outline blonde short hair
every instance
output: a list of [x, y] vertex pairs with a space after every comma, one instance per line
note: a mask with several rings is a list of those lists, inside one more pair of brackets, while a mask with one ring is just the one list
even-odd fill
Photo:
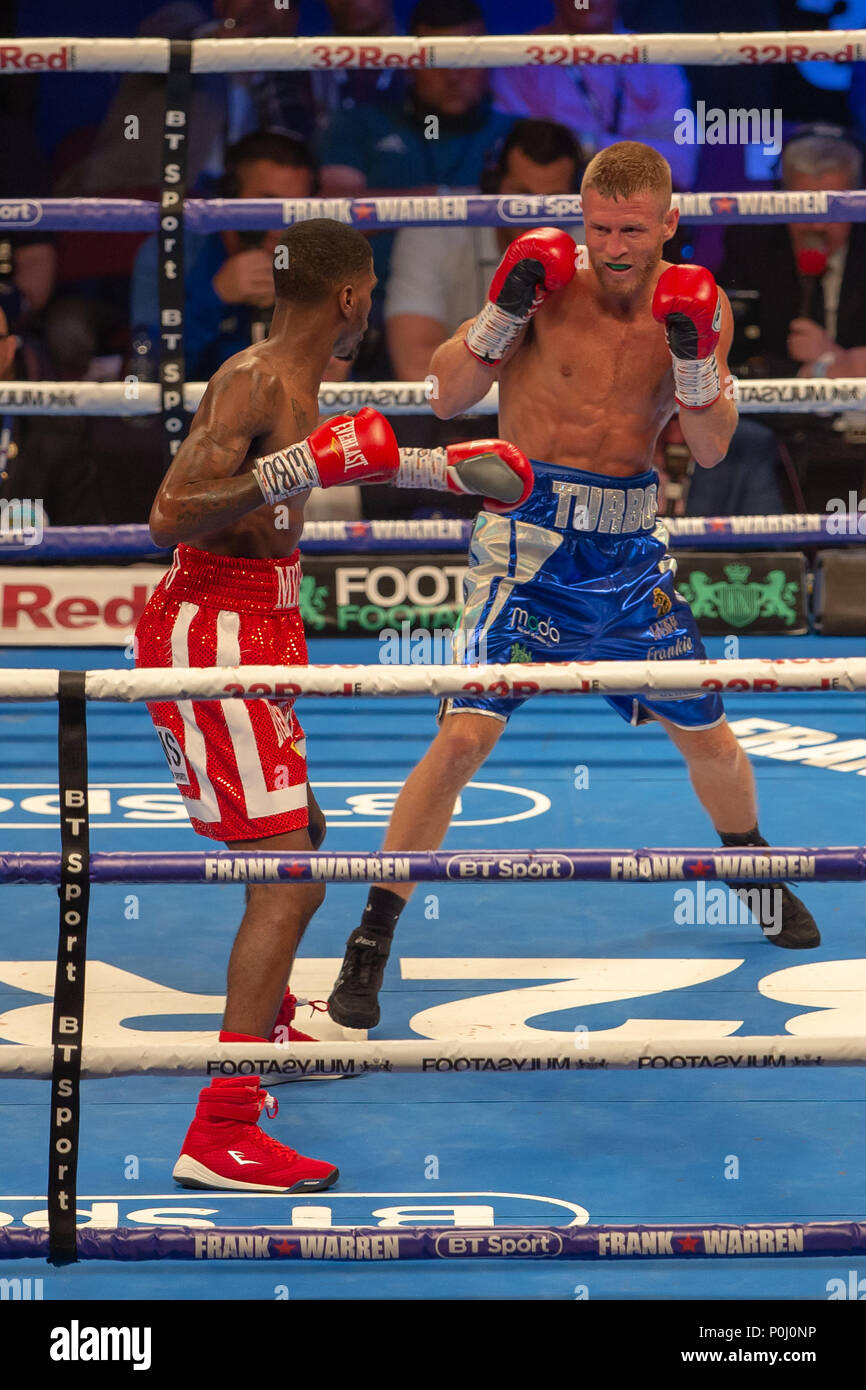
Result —
[[667, 211], [670, 205], [672, 190], [671, 170], [666, 160], [652, 147], [637, 141], [622, 141], [599, 151], [588, 164], [581, 183], [581, 196], [590, 188], [606, 199], [625, 199], [646, 191], [657, 193]]

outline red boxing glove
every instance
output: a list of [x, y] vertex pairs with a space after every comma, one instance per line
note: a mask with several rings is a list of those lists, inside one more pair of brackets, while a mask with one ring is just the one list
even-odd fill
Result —
[[448, 491], [460, 494], [483, 495], [485, 510], [507, 511], [522, 504], [530, 494], [534, 485], [534, 475], [529, 461], [523, 452], [509, 442], [499, 439], [484, 439], [453, 444], [444, 449], [401, 449], [400, 466], [395, 482], [396, 486]]
[[273, 504], [315, 486], [326, 488], [349, 483], [389, 482], [396, 474], [400, 460], [397, 442], [389, 422], [376, 410], [366, 406], [354, 416], [347, 415], [337, 416], [321, 425], [304, 440], [276, 453], [256, 460], [252, 470], [267, 502]]
[[507, 511], [519, 506], [529, 497], [534, 485], [534, 476], [531, 465], [525, 454], [510, 442], [494, 438], [454, 444], [447, 447], [446, 476], [449, 490], [457, 493], [482, 494], [484, 508], [493, 511]]
[[318, 485], [324, 488], [350, 483], [389, 482], [399, 467], [399, 450], [393, 430], [387, 419], [372, 407], [364, 407], [355, 416], [347, 415], [335, 417], [314, 430], [306, 441], [315, 461], [319, 477]]
[[525, 325], [550, 294], [567, 286], [575, 273], [577, 250], [576, 244], [566, 232], [553, 228], [540, 228], [522, 234], [511, 243], [493, 277], [485, 306], [472, 323], [464, 340], [469, 351], [485, 365], [498, 365]]
[[675, 265], [668, 268], [658, 280], [652, 303], [652, 312], [657, 321], [664, 324], [673, 362], [676, 398], [679, 405], [689, 409], [704, 409], [714, 403], [721, 393], [715, 351], [719, 340], [722, 311], [721, 295], [712, 273], [700, 266]]

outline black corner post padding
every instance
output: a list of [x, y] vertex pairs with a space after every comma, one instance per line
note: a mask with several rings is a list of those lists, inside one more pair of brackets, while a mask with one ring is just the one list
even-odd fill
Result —
[[184, 208], [187, 191], [187, 157], [190, 121], [192, 44], [188, 41], [171, 41], [168, 70], [165, 80], [165, 105], [159, 203], [158, 258], [160, 330], [159, 337], [159, 375], [165, 468], [169, 467], [184, 438], [189, 419], [184, 408], [185, 364], [184, 349]]
[[87, 788], [86, 671], [60, 671], [58, 691], [58, 773], [61, 833], [60, 916], [51, 1042], [54, 1050], [52, 1076], [47, 1198], [49, 1233], [49, 1262], [58, 1266], [76, 1261], [76, 1208], [80, 1102], [79, 1094], [84, 1013], [86, 942], [89, 902], [89, 822]]

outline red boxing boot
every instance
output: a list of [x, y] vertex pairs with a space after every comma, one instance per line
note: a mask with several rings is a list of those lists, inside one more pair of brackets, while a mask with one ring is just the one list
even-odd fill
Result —
[[297, 999], [292, 993], [287, 991], [283, 1000], [273, 1028], [268, 1041], [277, 1043], [294, 1042], [303, 1043], [320, 1041], [307, 1035], [291, 1026], [295, 1018], [297, 1006]]
[[332, 1164], [305, 1157], [263, 1132], [257, 1124], [263, 1106], [270, 1117], [277, 1113], [277, 1102], [262, 1088], [258, 1076], [220, 1080], [201, 1091], [195, 1116], [185, 1138], [180, 1156], [173, 1170], [173, 1178], [184, 1187], [295, 1193], [320, 1191], [331, 1187], [339, 1178], [339, 1170]]

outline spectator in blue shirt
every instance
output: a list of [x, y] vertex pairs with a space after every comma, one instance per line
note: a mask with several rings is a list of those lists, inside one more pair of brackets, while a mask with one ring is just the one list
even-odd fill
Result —
[[[574, 132], [588, 156], [621, 140], [640, 140], [656, 148], [670, 164], [675, 188], [691, 189], [697, 164], [697, 147], [678, 144], [675, 139], [676, 111], [691, 106], [689, 83], [681, 66], [671, 64], [528, 65], [494, 70], [494, 93], [497, 107], [504, 112], [560, 122]], [[626, 30], [618, 18], [619, 0], [593, 0], [578, 9], [572, 0], [555, 0], [555, 18], [532, 32], [546, 36], [565, 34], [581, 37], [602, 34], [622, 34]]]
[[[442, 188], [476, 188], [478, 168], [484, 166], [493, 147], [509, 130], [514, 119], [492, 110], [487, 69], [430, 68], [413, 72], [407, 97], [401, 104], [366, 105], [334, 116], [326, 126], [318, 143], [324, 195], [356, 197], [368, 192], [396, 189], [435, 192]], [[410, 32], [417, 37], [476, 36], [485, 33], [484, 17], [475, 0], [420, 0], [410, 18]]]
[[[185, 298], [184, 345], [187, 379], [208, 379], [227, 358], [266, 334], [274, 301], [273, 252], [282, 232], [276, 229], [264, 232], [226, 231], [207, 236], [187, 235], [185, 239]], [[300, 139], [277, 132], [259, 131], [245, 137], [227, 152], [223, 196], [242, 198], [307, 198], [317, 193], [317, 171], [311, 151]], [[155, 355], [159, 338], [158, 271], [157, 238], [143, 244], [136, 259], [132, 278], [131, 315], [134, 337], [150, 339]]]
[[[326, 125], [318, 143], [323, 196], [356, 197], [390, 191], [433, 194], [453, 190], [477, 191], [478, 170], [493, 162], [496, 149], [516, 118], [493, 110], [487, 69], [431, 69], [414, 70], [403, 101], [358, 106], [335, 114]], [[392, 374], [384, 342], [383, 315], [384, 289], [388, 276], [395, 233], [385, 230], [371, 234], [375, 270], [379, 281], [356, 373], [383, 379]], [[446, 36], [476, 36], [485, 33], [484, 15], [475, 0], [419, 0], [409, 20], [409, 30], [415, 37], [436, 39]]]

